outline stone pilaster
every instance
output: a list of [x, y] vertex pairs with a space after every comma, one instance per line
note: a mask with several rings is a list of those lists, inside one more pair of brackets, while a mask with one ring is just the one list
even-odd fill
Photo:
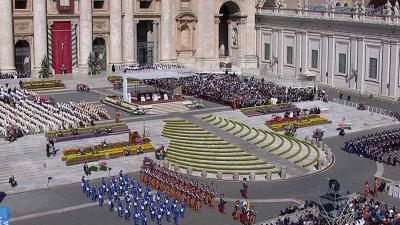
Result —
[[[389, 41], [386, 40], [382, 42], [382, 53], [383, 51], [382, 58], [382, 73], [380, 81], [381, 81], [381, 94], [384, 95], [388, 95], [389, 74], [390, 70], [390, 50]], [[379, 71], [378, 74], [379, 76]]]
[[173, 33], [172, 27], [173, 19], [171, 11], [172, 11], [172, 7], [173, 3], [172, 0], [162, 0], [161, 3], [161, 20], [160, 25], [161, 31], [160, 40], [163, 40], [160, 44], [161, 48], [160, 55], [160, 61], [168, 62], [171, 61], [172, 54], [171, 53], [173, 49], [172, 48], [172, 31]]
[[125, 13], [125, 15], [122, 20], [123, 26], [123, 60], [125, 64], [132, 64], [135, 62], [134, 45], [134, 35], [137, 35], [136, 32], [134, 34], [134, 18], [133, 11], [134, 9], [133, 4], [133, 0], [123, 0], [123, 6]]
[[122, 31], [122, 14], [121, 10], [122, 10], [121, 0], [113, 0], [110, 4], [110, 64], [121, 64], [122, 62], [122, 45], [121, 41]]
[[0, 72], [6, 72], [15, 71], [14, 43], [13, 32], [12, 6], [12, 1], [2, 1], [2, 4], [0, 8], [0, 46]]
[[153, 48], [153, 63], [157, 63], [158, 61], [158, 21], [154, 20], [152, 24], [153, 26], [153, 45], [154, 43]]
[[400, 96], [398, 92], [398, 85], [399, 79], [400, 79], [398, 74], [399, 62], [399, 54], [398, 43], [397, 41], [393, 41], [389, 43], [390, 45], [390, 70], [389, 75], [390, 73], [389, 82], [389, 96], [396, 97]]
[[328, 37], [328, 76], [327, 83], [333, 86], [334, 85], [335, 69], [335, 57], [334, 36], [333, 34], [329, 34]]
[[[295, 72], [295, 77], [298, 78], [299, 78], [301, 63], [301, 43], [301, 33], [300, 31], [296, 31], [295, 36], [295, 42], [296, 40], [295, 48], [294, 52], [295, 52], [294, 62]], [[285, 62], [283, 61], [287, 59], [282, 59], [282, 63], [284, 63]], [[286, 49], [285, 50], [286, 52]]]
[[304, 74], [307, 73], [308, 69], [308, 41], [307, 34], [306, 32], [302, 32], [301, 35], [301, 64], [302, 72], [300, 73]]
[[358, 74], [357, 81], [357, 90], [359, 90], [362, 94], [364, 90], [364, 84], [365, 62], [365, 42], [364, 38], [360, 37], [361, 38], [357, 38], [357, 56], [358, 54], [357, 61], [357, 70]]
[[92, 1], [79, 0], [79, 9], [80, 13], [79, 26], [79, 67], [83, 68], [87, 68], [88, 66], [87, 64], [89, 56], [92, 51]]
[[[278, 66], [277, 71], [278, 75], [282, 75], [284, 60], [284, 51], [283, 34], [283, 29], [279, 29], [278, 32], [278, 55], [277, 55], [279, 62], [278, 60], [277, 68]], [[294, 57], [293, 58], [294, 60]]]
[[[353, 76], [352, 73], [352, 69], [357, 70], [357, 39], [353, 37], [351, 37], [350, 40], [350, 66], [349, 75], [350, 77]], [[352, 89], [356, 89], [356, 78], [354, 77], [348, 81], [349, 83], [349, 88]]]
[[328, 46], [328, 38], [326, 34], [322, 34], [321, 37], [321, 75], [321, 82], [324, 84], [328, 83], [327, 82], [328, 64], [328, 51], [329, 53]]
[[34, 36], [34, 61], [33, 59], [35, 73], [39, 71], [37, 70], [40, 70], [41, 64], [42, 59], [47, 55], [47, 29], [46, 4], [46, 0], [34, 0], [33, 3], [33, 14]]

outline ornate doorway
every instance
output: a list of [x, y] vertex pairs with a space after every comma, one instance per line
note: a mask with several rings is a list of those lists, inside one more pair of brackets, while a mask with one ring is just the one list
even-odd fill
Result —
[[239, 44], [239, 27], [237, 26], [237, 22], [240, 18], [240, 8], [236, 3], [232, 1], [228, 1], [222, 5], [219, 12], [220, 16], [219, 27], [219, 43], [218, 47], [219, 51], [219, 56], [223, 58], [228, 56], [233, 65], [236, 65], [237, 63]]
[[53, 58], [52, 64], [56, 74], [68, 73], [72, 73], [72, 49], [71, 22], [55, 22], [52, 26], [52, 42]]
[[25, 40], [19, 40], [15, 45], [15, 64], [16, 68], [19, 73], [31, 74], [31, 63], [30, 48], [29, 43]]
[[105, 38], [97, 37], [99, 38], [95, 38], [93, 42], [93, 53], [94, 53], [97, 60], [98, 65], [99, 65], [101, 70], [106, 70], [107, 68], [107, 60], [106, 47], [106, 43], [104, 39]]
[[154, 44], [153, 25], [153, 21], [149, 20], [141, 20], [137, 25], [137, 60], [140, 65], [151, 65], [153, 64]]

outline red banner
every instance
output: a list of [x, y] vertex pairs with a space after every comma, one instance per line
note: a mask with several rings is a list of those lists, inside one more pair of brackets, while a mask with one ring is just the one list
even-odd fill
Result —
[[71, 28], [71, 24], [68, 20], [68, 22], [54, 22], [52, 29], [52, 43], [53, 59], [52, 63], [56, 74], [62, 74], [63, 69], [65, 73], [72, 73], [72, 53]]
[[74, 10], [74, 0], [57, 0], [57, 10], [63, 12], [73, 12]]

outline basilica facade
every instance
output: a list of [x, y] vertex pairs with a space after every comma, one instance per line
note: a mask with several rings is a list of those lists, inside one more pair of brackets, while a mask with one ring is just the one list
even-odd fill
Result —
[[222, 63], [229, 63], [234, 68], [246, 68], [257, 67], [257, 63], [255, 47], [255, 1], [234, 0], [54, 0], [6, 0], [0, 9], [0, 31], [0, 47], [2, 51], [0, 58], [0, 70], [4, 72], [16, 70], [29, 73], [36, 74], [44, 57], [48, 57], [50, 65], [55, 74], [84, 71], [87, 67], [88, 58], [90, 53], [95, 54], [102, 69], [107, 69], [112, 65], [131, 64], [178, 63], [201, 70], [214, 70]]
[[165, 63], [181, 64], [199, 71], [213, 71], [228, 67], [235, 71], [252, 70], [262, 76], [270, 74], [290, 79], [312, 81], [336, 87], [352, 89], [359, 92], [368, 92], [393, 97], [400, 97], [400, 57], [399, 52], [400, 28], [399, 6], [398, 2], [385, 2], [380, 6], [369, 6], [372, 1], [375, 5], [381, 0], [372, 0], [368, 2], [360, 0], [245, 0], [4, 0], [0, 12], [0, 72], [17, 71], [31, 74], [35, 78], [43, 60], [47, 58], [51, 69], [56, 74], [76, 72], [87, 72], [89, 55], [93, 54], [102, 70], [109, 70], [112, 65], [121, 65]]

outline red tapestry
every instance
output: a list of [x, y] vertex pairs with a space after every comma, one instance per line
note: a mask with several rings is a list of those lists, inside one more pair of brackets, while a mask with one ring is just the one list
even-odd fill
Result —
[[57, 10], [61, 12], [72, 13], [73, 13], [74, 9], [74, 0], [57, 0]]
[[52, 29], [52, 47], [53, 59], [52, 63], [56, 74], [62, 74], [62, 68], [64, 68], [64, 73], [72, 73], [72, 51], [71, 30], [71, 26], [70, 22], [54, 22]]

